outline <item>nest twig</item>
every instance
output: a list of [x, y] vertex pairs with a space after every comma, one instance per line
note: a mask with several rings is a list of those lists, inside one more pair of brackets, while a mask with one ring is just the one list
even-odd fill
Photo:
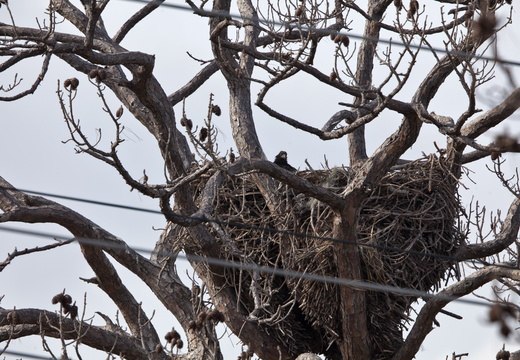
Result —
[[[457, 186], [441, 159], [431, 156], [426, 159], [414, 162], [399, 170], [388, 173], [371, 192], [362, 205], [357, 241], [370, 246], [360, 246], [365, 281], [425, 291], [435, 290], [442, 282], [458, 276], [458, 270], [449, 257], [460, 245], [463, 240], [455, 226], [460, 207], [458, 201]], [[337, 276], [332, 242], [325, 239], [331, 238], [334, 213], [325, 205], [302, 194], [296, 194], [284, 184], [280, 186], [285, 209], [284, 214], [272, 214], [252, 179], [246, 175], [229, 180], [220, 190], [215, 216], [224, 222], [246, 224], [247, 228], [228, 225], [223, 228], [244, 256], [258, 264], [308, 273], [330, 276]], [[251, 320], [267, 325], [266, 329], [297, 353], [308, 351], [321, 352], [337, 338], [341, 331], [338, 315], [339, 294], [337, 286], [305, 279], [294, 279], [268, 274], [261, 274], [238, 270], [229, 270], [227, 283], [236, 289], [241, 304], [250, 314]], [[409, 311], [416, 298], [389, 293], [370, 291], [367, 296], [370, 329], [376, 349], [375, 359], [388, 359], [402, 342], [402, 331], [409, 319]], [[299, 176], [339, 193], [347, 186], [353, 174], [349, 168], [334, 168], [329, 170], [298, 172]]]

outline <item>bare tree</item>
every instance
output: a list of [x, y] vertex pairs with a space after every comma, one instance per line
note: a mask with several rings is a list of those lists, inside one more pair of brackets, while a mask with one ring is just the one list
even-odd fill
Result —
[[[108, 32], [102, 15], [109, 1], [81, 0], [81, 9], [68, 0], [50, 0], [47, 19], [36, 29], [0, 23], [2, 72], [30, 58], [41, 58], [41, 70], [30, 88], [21, 91], [17, 76], [11, 84], [2, 84], [2, 101], [15, 101], [35, 92], [45, 78], [51, 58], [56, 57], [78, 72], [77, 77], [61, 80], [56, 94], [77, 153], [86, 153], [112, 167], [132, 190], [158, 200], [167, 225], [149, 258], [140, 255], [119, 238], [78, 213], [54, 201], [19, 191], [5, 179], [0, 177], [0, 222], [56, 223], [69, 231], [96, 277], [86, 280], [102, 289], [116, 305], [129, 328], [125, 332], [105, 314], [98, 313], [108, 323], [102, 327], [91, 325], [65, 292], [57, 295], [52, 302], [60, 305], [60, 312], [31, 309], [0, 309], [0, 342], [34, 335], [62, 339], [64, 357], [70, 344], [79, 343], [129, 359], [163, 359], [170, 358], [149, 318], [117, 273], [113, 259], [139, 277], [180, 323], [187, 340], [187, 353], [175, 357], [187, 359], [223, 359], [215, 326], [223, 322], [246, 346], [240, 358], [291, 359], [310, 351], [334, 359], [413, 359], [445, 305], [496, 279], [499, 283], [492, 320], [501, 322], [503, 334], [509, 330], [504, 318], [517, 310], [505, 301], [509, 292], [516, 292], [520, 274], [515, 244], [520, 224], [520, 192], [516, 178], [502, 172], [503, 154], [520, 150], [517, 140], [504, 133], [488, 144], [481, 137], [509, 118], [520, 106], [520, 90], [509, 75], [506, 96], [486, 111], [479, 110], [477, 89], [494, 78], [494, 68], [509, 69], [493, 47], [500, 31], [511, 22], [509, 1], [439, 1], [422, 4], [416, 1], [369, 0], [365, 8], [352, 1], [272, 1], [253, 3], [249, 0], [185, 1], [195, 17], [206, 17], [213, 56], [189, 82], [169, 95], [154, 75], [154, 56], [122, 47], [121, 41], [144, 19], [165, 3], [159, 0], [148, 2], [113, 34]], [[255, 128], [254, 105], [273, 118], [323, 141], [346, 138], [344, 157], [350, 166], [296, 171], [287, 164], [267, 160]], [[497, 177], [510, 190], [513, 200], [504, 219], [496, 218], [487, 232], [477, 214], [463, 210], [457, 192], [465, 164], [492, 157]], [[328, 86], [346, 99], [334, 109], [323, 109], [322, 128], [291, 116], [295, 94], [288, 94], [285, 109], [269, 103], [267, 94], [304, 73], [312, 83]], [[131, 174], [118, 154], [123, 136], [123, 107], [155, 138], [164, 163], [164, 183], [151, 184], [146, 174]], [[178, 114], [173, 111], [217, 72], [223, 75], [229, 92], [229, 119], [236, 153], [219, 151], [214, 117], [223, 112], [210, 95], [206, 120], [202, 126], [194, 125], [185, 106]], [[93, 142], [73, 112], [76, 97], [88, 80], [96, 89], [116, 132], [107, 149], [98, 138]], [[466, 109], [455, 118], [433, 112], [429, 107], [444, 82], [455, 78]], [[434, 125], [446, 141], [435, 153], [407, 161], [403, 156], [417, 140], [425, 123]], [[371, 154], [367, 154], [365, 125], [384, 121], [384, 114], [401, 117], [400, 125]], [[176, 261], [180, 253], [187, 255], [202, 285], [185, 284], [176, 273]], [[69, 240], [48, 247], [11, 253], [0, 269], [5, 268], [16, 257], [69, 244]], [[180, 334], [173, 330], [166, 335], [167, 346], [182, 348]], [[410, 318], [413, 304], [421, 297], [425, 302], [414, 322]], [[437, 60], [426, 72], [419, 57], [423, 52]], [[62, 19], [78, 29], [74, 34], [56, 30]], [[114, 112], [106, 95], [110, 92], [124, 105]], [[403, 90], [420, 75], [421, 79], [410, 97]], [[469, 261], [474, 271], [463, 277], [459, 266]], [[471, 241], [468, 228], [475, 223], [479, 230], [477, 240]], [[328, 65], [323, 65], [324, 49], [334, 49]], [[497, 11], [507, 17], [505, 23], [497, 23]], [[353, 24], [362, 24], [363, 34], [352, 30]], [[252, 94], [253, 83], [261, 87], [257, 97]], [[412, 322], [411, 329], [405, 338], [402, 330]]]

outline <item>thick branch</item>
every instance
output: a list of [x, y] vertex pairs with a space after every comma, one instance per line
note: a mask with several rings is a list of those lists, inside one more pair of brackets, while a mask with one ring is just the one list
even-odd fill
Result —
[[[15, 339], [33, 335], [40, 335], [42, 331], [46, 336], [58, 338], [62, 335], [66, 340], [71, 340], [81, 338], [81, 343], [93, 348], [106, 352], [119, 355], [125, 358], [138, 360], [147, 359], [148, 354], [139, 344], [136, 338], [122, 332], [115, 332], [105, 328], [91, 325], [85, 322], [80, 322], [66, 318], [62, 318], [56, 313], [43, 310], [33, 309], [19, 309], [15, 310], [15, 315], [11, 315], [10, 318], [16, 318], [14, 324], [8, 320], [8, 315], [12, 310], [0, 309], [0, 342], [11, 339]], [[62, 332], [56, 331], [62, 322]], [[77, 334], [79, 329], [81, 329], [81, 334]]]
[[520, 198], [516, 198], [509, 208], [507, 216], [503, 223], [503, 226], [500, 232], [494, 240], [476, 244], [467, 245], [460, 248], [454, 256], [456, 258], [465, 260], [482, 258], [496, 254], [505, 249], [516, 241], [520, 227]]
[[212, 61], [207, 65], [198, 73], [186, 84], [181, 88], [172, 94], [168, 96], [168, 100], [169, 100], [172, 106], [174, 106], [178, 103], [192, 94], [212, 76], [216, 72], [220, 69], [216, 61]]
[[437, 314], [449, 303], [455, 299], [466, 295], [479, 288], [489, 282], [494, 280], [498, 277], [505, 277], [513, 279], [520, 280], [520, 270], [503, 267], [488, 266], [468, 276], [463, 280], [458, 282], [442, 291], [436, 296], [427, 301], [419, 313], [412, 328], [403, 345], [395, 354], [392, 359], [395, 360], [410, 360], [414, 358], [425, 338], [432, 329], [432, 325]]
[[165, 0], [156, 0], [150, 2], [137, 12], [128, 19], [121, 27], [113, 38], [114, 42], [120, 43], [132, 28], [134, 27], [143, 19], [160, 6]]
[[461, 130], [461, 135], [469, 137], [474, 139], [494, 127], [513, 114], [520, 106], [520, 88], [517, 88], [501, 103], [463, 126]]

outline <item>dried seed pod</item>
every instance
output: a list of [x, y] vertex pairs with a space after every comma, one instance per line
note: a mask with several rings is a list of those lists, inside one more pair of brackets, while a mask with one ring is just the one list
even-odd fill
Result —
[[120, 118], [122, 116], [123, 112], [123, 108], [121, 105], [116, 112], [116, 114], [115, 114], [117, 118]]
[[191, 330], [196, 330], [197, 326], [195, 321], [192, 320], [188, 322], [188, 329]]
[[501, 323], [500, 332], [503, 336], [503, 337], [507, 338], [510, 335], [511, 331], [510, 327], [507, 325], [505, 321], [502, 321]]
[[346, 47], [350, 46], [349, 45], [349, 41], [350, 43], [349, 37], [345, 36], [343, 36], [342, 39], [342, 44]]
[[176, 342], [176, 344], [174, 345], [176, 345], [178, 349], [182, 349], [183, 347], [183, 341], [181, 339], [177, 339]]
[[199, 139], [201, 142], [205, 141], [208, 135], [208, 129], [204, 127], [200, 129], [199, 135]]
[[338, 34], [337, 34], [334, 39], [334, 43], [338, 44], [339, 43], [342, 41], [342, 36]]
[[171, 333], [170, 331], [173, 340], [176, 340], [181, 338], [180, 334], [173, 328], [172, 327]]
[[303, 13], [304, 9], [303, 6], [301, 6], [297, 8], [295, 12], [295, 16], [297, 17], [300, 17]]
[[492, 322], [496, 322], [501, 320], [503, 315], [503, 308], [502, 306], [498, 304], [495, 304], [490, 307], [488, 315], [489, 317], [489, 321]]
[[71, 81], [70, 86], [71, 90], [76, 90], [79, 84], [79, 80], [75, 77], [69, 80]]
[[172, 341], [173, 337], [171, 333], [172, 332], [167, 332], [164, 337], [167, 342], [170, 343]]
[[204, 325], [202, 324], [204, 323], [198, 320], [195, 323], [196, 330], [200, 330], [202, 329]]
[[61, 300], [62, 305], [64, 306], [72, 304], [72, 299], [70, 295], [67, 294], [63, 295], [63, 296]]
[[220, 322], [225, 322], [225, 317], [223, 313], [219, 311], [218, 314], [217, 321]]
[[214, 309], [210, 311], [207, 316], [207, 320], [210, 321], [214, 321], [215, 312], [219, 310]]
[[232, 148], [230, 148], [229, 158], [229, 162], [232, 163], [234, 163], [236, 159], [236, 155], [234, 153]]
[[103, 69], [99, 69], [97, 78], [98, 82], [101, 81], [105, 80], [107, 76], [107, 74], [105, 70]]
[[501, 349], [496, 355], [496, 360], [509, 360], [511, 355], [510, 352], [503, 349]]
[[492, 35], [495, 31], [497, 23], [495, 15], [492, 13], [481, 14], [478, 20], [473, 22], [473, 29], [475, 33], [475, 36], [480, 37], [486, 38]]
[[52, 300], [52, 304], [62, 303], [63, 295], [63, 293], [60, 293], [53, 296]]
[[407, 15], [408, 18], [410, 19], [414, 17], [418, 10], [419, 6], [419, 4], [417, 0], [411, 0], [409, 5], [409, 9]]
[[163, 349], [162, 343], [161, 345], [160, 343], [156, 345], [155, 351], [156, 353], [160, 353], [164, 350]]
[[207, 313], [203, 311], [204, 312], [199, 313], [198, 318], [198, 319], [200, 322], [204, 322], [205, 321], [207, 317]]
[[180, 120], [180, 122], [181, 126], [185, 127], [186, 126], [186, 122], [187, 118], [183, 116]]
[[188, 130], [192, 130], [193, 126], [193, 124], [192, 120], [188, 119], [186, 119], [186, 127]]
[[394, 0], [394, 5], [397, 9], [399, 12], [402, 8], [402, 0]]
[[92, 70], [88, 73], [88, 77], [91, 79], [95, 79], [94, 78], [98, 77], [98, 69], [96, 68]]
[[71, 307], [70, 305], [69, 311], [70, 317], [71, 319], [75, 319], [77, 317], [78, 313], [78, 307], [76, 305], [72, 305]]
[[333, 42], [334, 41], [337, 34], [333, 32], [333, 33], [330, 34], [330, 38]]
[[71, 80], [70, 79], [66, 79], [64, 82], [64, 87], [66, 88], [70, 87], [71, 83]]
[[212, 105], [211, 111], [217, 116], [220, 116], [221, 114], [221, 108], [217, 105]]
[[222, 313], [218, 310], [216, 309], [212, 309], [214, 310], [210, 311], [207, 317], [207, 318], [209, 321], [222, 322], [224, 321], [224, 317]]

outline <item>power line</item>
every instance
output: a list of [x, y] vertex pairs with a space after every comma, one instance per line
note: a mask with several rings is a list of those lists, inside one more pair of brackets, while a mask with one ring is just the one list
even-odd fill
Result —
[[6, 350], [2, 350], [4, 351], [0, 351], [0, 354], [2, 354], [25, 357], [25, 358], [29, 358], [41, 360], [53, 360], [53, 358], [51, 357], [46, 357], [39, 355], [38, 355], [35, 353], [29, 353], [14, 351]]
[[[487, 302], [447, 295], [433, 294], [425, 291], [375, 283], [359, 280], [353, 280], [324, 275], [321, 275], [267, 266], [253, 264], [249, 264], [211, 257], [207, 257], [195, 255], [186, 255], [182, 253], [176, 253], [175, 256], [180, 259], [242, 270], [253, 271], [275, 275], [309, 280], [342, 286], [346, 286], [362, 290], [376, 291], [420, 298], [426, 300], [434, 298], [441, 300], [452, 301], [481, 306], [491, 306]], [[152, 254], [166, 256], [174, 254], [170, 251], [157, 251], [142, 247], [131, 247], [126, 244], [107, 242], [99, 239], [83, 238], [74, 238], [78, 243], [87, 245], [119, 250], [130, 248], [138, 253]], [[70, 237], [38, 231], [18, 231], [18, 229], [11, 228], [0, 225], [0, 231], [6, 231], [14, 233], [18, 232], [46, 238], [53, 238], [61, 240], [70, 239]]]
[[[284, 22], [273, 20], [262, 19], [257, 16], [249, 17], [225, 11], [206, 10], [200, 8], [196, 11], [201, 15], [213, 17], [219, 16], [238, 20], [258, 22], [268, 25], [281, 26], [290, 29], [297, 29], [305, 31], [314, 32], [318, 34], [327, 36], [333, 34], [341, 34], [357, 40], [366, 40], [381, 43], [406, 47], [414, 49], [424, 49], [425, 45], [419, 44], [405, 43], [400, 40], [396, 40], [371, 37], [359, 34], [323, 28], [316, 28], [302, 24], [298, 24], [290, 22]], [[440, 48], [428, 46], [431, 51], [467, 58], [474, 58], [501, 63], [507, 65], [520, 66], [520, 61], [502, 59], [494, 56], [478, 55], [466, 52], [455, 50], [448, 50], [444, 48]], [[159, 6], [166, 7], [178, 10], [196, 13], [190, 6], [163, 2], [158, 0], [123, 0], [147, 4], [152, 3], [159, 3]]]
[[[162, 211], [101, 201], [51, 193], [19, 188], [14, 189], [0, 186], [0, 189], [18, 191], [43, 196], [85, 203], [102, 206], [161, 215], [168, 215], [185, 220], [196, 220], [205, 223], [215, 223], [220, 225], [265, 232], [272, 234], [281, 234], [308, 239], [314, 239], [346, 244], [386, 251], [397, 252], [421, 257], [436, 258], [447, 261], [466, 262], [478, 262], [484, 265], [489, 264], [479, 259], [467, 259], [459, 258], [449, 255], [421, 251], [410, 249], [406, 249], [385, 245], [364, 243], [360, 242], [334, 238], [286, 230], [253, 225], [210, 218], [192, 217], [194, 216], [178, 214], [174, 212], [164, 213]], [[515, 267], [499, 264], [494, 266], [516, 269]], [[35, 235], [33, 231], [27, 230], [22, 230], [28, 235]]]

